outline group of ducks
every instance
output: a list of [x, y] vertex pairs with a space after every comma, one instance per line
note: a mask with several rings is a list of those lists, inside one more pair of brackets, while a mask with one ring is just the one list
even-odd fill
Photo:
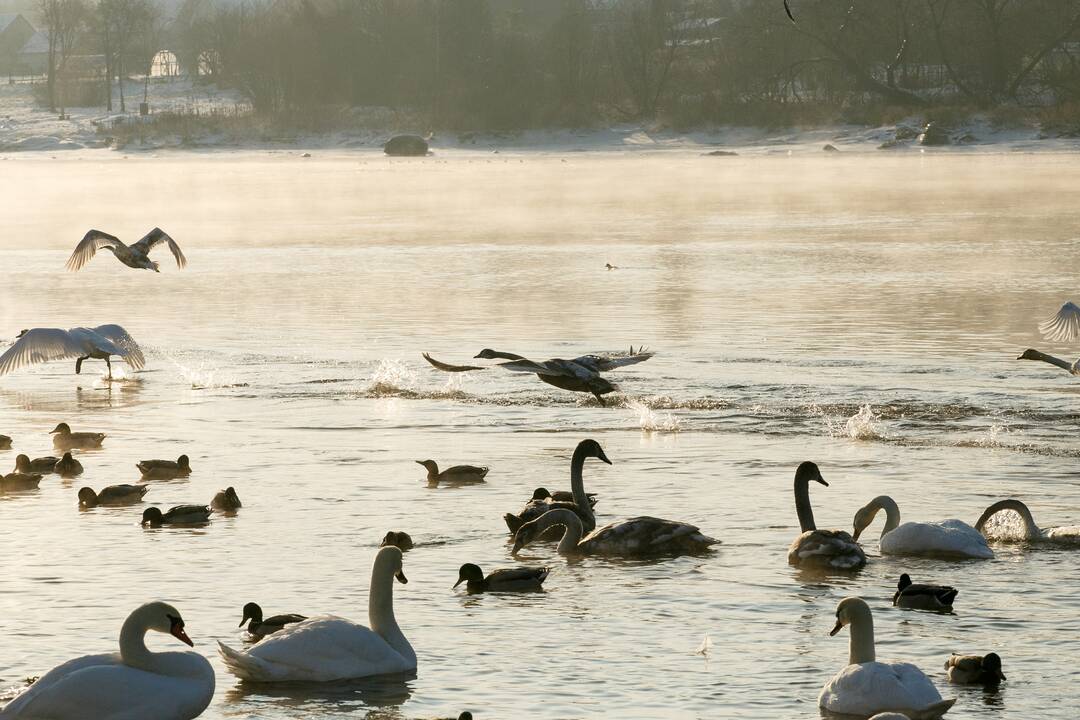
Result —
[[[872, 523], [878, 512], [884, 510], [887, 518], [879, 539], [880, 553], [899, 556], [921, 556], [948, 559], [987, 559], [995, 557], [984, 534], [988, 524], [1000, 511], [1018, 512], [1025, 528], [1020, 539], [1029, 542], [1055, 543], [1080, 547], [1080, 526], [1038, 528], [1028, 507], [1018, 499], [996, 501], [985, 510], [973, 527], [957, 519], [934, 522], [901, 522], [898, 504], [889, 496], [878, 496], [855, 513], [852, 534], [842, 530], [817, 529], [809, 499], [809, 483], [815, 482], [828, 486], [815, 463], [802, 462], [795, 472], [794, 490], [796, 509], [802, 532], [790, 545], [787, 558], [791, 565], [831, 570], [856, 570], [867, 564], [867, 558], [857, 539]], [[917, 666], [907, 663], [886, 663], [876, 662], [872, 612], [863, 599], [849, 596], [837, 605], [834, 635], [847, 625], [851, 628], [849, 664], [826, 684], [819, 695], [819, 706], [833, 712], [866, 717], [886, 712], [903, 713], [897, 717], [939, 718], [956, 700], [944, 700], [931, 681]], [[995, 686], [1005, 679], [1000, 658], [995, 652], [984, 655], [953, 655], [944, 662], [949, 682]], [[916, 584], [904, 572], [893, 597], [893, 606], [950, 613], [959, 591], [951, 586]]]

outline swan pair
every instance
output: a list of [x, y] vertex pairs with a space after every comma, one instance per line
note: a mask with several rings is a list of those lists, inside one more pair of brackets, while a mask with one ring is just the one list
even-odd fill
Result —
[[141, 606], [130, 614], [121, 627], [118, 652], [84, 656], [65, 662], [44, 675], [0, 711], [0, 720], [88, 720], [136, 720], [147, 718], [158, 720], [187, 720], [199, 716], [211, 701], [215, 688], [215, 675], [211, 665], [204, 657], [194, 652], [151, 652], [145, 645], [144, 636], [150, 630], [171, 635], [189, 646], [194, 646], [185, 630], [185, 624], [178, 610], [164, 602], [152, 602]]
[[60, 359], [76, 359], [75, 372], [80, 375], [83, 362], [88, 359], [105, 360], [108, 370], [108, 379], [112, 379], [111, 368], [111, 355], [120, 357], [135, 370], [141, 370], [145, 365], [145, 359], [139, 346], [123, 327], [115, 324], [108, 324], [92, 328], [78, 327], [65, 330], [58, 328], [37, 328], [20, 331], [15, 343], [0, 356], [0, 377], [22, 367]]

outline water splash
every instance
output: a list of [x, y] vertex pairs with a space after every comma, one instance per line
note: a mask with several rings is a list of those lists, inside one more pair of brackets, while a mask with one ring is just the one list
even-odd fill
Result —
[[810, 408], [811, 412], [817, 411], [823, 417], [830, 437], [838, 438], [845, 437], [855, 440], [865, 441], [870, 440], [889, 440], [888, 436], [881, 424], [881, 415], [874, 412], [870, 403], [860, 407], [855, 414], [841, 421], [826, 414], [815, 405]]
[[1012, 510], [1002, 510], [997, 513], [984, 524], [982, 532], [989, 539], [1008, 541], [1021, 541], [1027, 539], [1027, 528], [1020, 514]]
[[415, 394], [415, 389], [417, 385], [417, 372], [407, 364], [399, 360], [382, 359], [375, 370], [363, 393], [370, 397], [379, 397]]
[[680, 431], [681, 420], [670, 412], [659, 414], [643, 402], [636, 400], [626, 400], [624, 407], [636, 414], [641, 431], [649, 433], [659, 432], [676, 433]]
[[216, 389], [247, 387], [248, 383], [240, 382], [236, 376], [230, 373], [222, 373], [219, 367], [210, 365], [204, 361], [200, 363], [198, 367], [185, 365], [174, 358], [169, 358], [180, 374], [190, 385], [193, 390]]

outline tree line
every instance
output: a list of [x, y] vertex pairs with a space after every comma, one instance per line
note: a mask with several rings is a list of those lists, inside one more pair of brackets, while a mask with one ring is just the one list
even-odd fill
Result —
[[38, 0], [59, 69], [75, 47], [95, 47], [104, 55], [109, 79], [143, 71], [156, 49], [172, 49], [189, 75], [243, 91], [256, 113], [279, 117], [316, 113], [330, 107], [385, 107], [412, 112], [430, 127], [488, 130], [585, 125], [624, 120], [658, 120], [684, 126], [714, 123], [823, 120], [883, 107], [913, 108], [958, 105], [974, 108], [1071, 106], [1080, 103], [1080, 0], [788, 0], [796, 22], [789, 21], [781, 0], [188, 0], [165, 26], [152, 0]]

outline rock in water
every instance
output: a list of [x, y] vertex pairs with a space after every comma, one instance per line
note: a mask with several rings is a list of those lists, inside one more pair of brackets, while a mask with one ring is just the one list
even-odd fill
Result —
[[426, 156], [429, 150], [429, 146], [426, 139], [417, 135], [398, 135], [393, 137], [385, 143], [384, 148], [385, 154], [393, 156]]

